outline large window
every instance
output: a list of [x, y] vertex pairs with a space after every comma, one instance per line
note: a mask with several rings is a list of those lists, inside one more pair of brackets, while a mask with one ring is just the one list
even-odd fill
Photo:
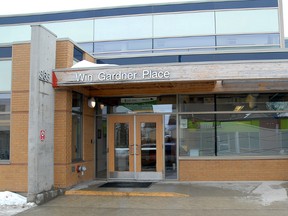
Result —
[[31, 40], [31, 29], [30, 25], [23, 25], [19, 26], [6, 26], [0, 27], [0, 43], [11, 43], [19, 41], [24, 41]]
[[152, 38], [152, 15], [148, 16], [139, 16], [123, 17], [111, 18], [99, 19], [95, 19], [95, 26], [94, 24], [95, 33], [94, 40], [97, 41], [118, 40], [129, 39], [133, 39]]
[[6, 60], [4, 61], [0, 60], [0, 92], [10, 92], [11, 90], [11, 83], [12, 65], [12, 61], [10, 60]]
[[246, 94], [232, 95], [202, 96], [184, 95], [179, 97], [179, 108], [180, 112], [179, 117], [179, 152], [180, 156], [187, 156], [191, 157], [204, 156], [258, 156], [281, 155], [288, 155], [288, 94], [280, 93], [274, 93], [272, 94]]
[[222, 11], [216, 12], [216, 34], [235, 34], [256, 33], [268, 33], [279, 32], [278, 17], [278, 9], [267, 9], [265, 10], [250, 10], [228, 11]]
[[214, 12], [205, 12], [197, 13], [192, 13], [170, 14], [158, 15], [154, 15], [154, 19], [153, 32], [155, 38], [164, 37], [177, 37], [203, 35], [211, 35], [215, 34], [214, 16]]
[[10, 94], [6, 94], [0, 93], [0, 161], [3, 160], [9, 160], [10, 158], [10, 96], [11, 98]]
[[83, 132], [82, 128], [83, 116], [83, 97], [80, 93], [73, 92], [72, 99], [72, 162], [81, 161], [83, 158], [82, 154], [83, 150]]
[[50, 30], [57, 35], [58, 38], [70, 38], [74, 41], [81, 42], [88, 41], [92, 41], [93, 39], [93, 20], [83, 20], [85, 21], [81, 21], [61, 22], [44, 24], [44, 26]]

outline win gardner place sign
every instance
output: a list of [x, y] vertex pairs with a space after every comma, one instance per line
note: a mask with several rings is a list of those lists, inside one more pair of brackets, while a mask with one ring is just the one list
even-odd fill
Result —
[[102, 82], [109, 81], [119, 81], [132, 80], [130, 81], [137, 80], [156, 80], [169, 79], [170, 77], [170, 72], [168, 71], [159, 71], [147, 70], [143, 70], [140, 72], [117, 72], [115, 73], [101, 72], [97, 74], [90, 74], [76, 73], [76, 81], [79, 82], [91, 82], [104, 81]]

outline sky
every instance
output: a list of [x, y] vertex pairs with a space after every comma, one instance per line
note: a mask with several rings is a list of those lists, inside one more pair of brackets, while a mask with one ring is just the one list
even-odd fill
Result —
[[[163, 3], [168, 2], [194, 2], [200, 0], [41, 0], [7, 0], [0, 8], [0, 16], [19, 14], [27, 14], [43, 12], [66, 11], [78, 9], [100, 8], [120, 6], [138, 5]], [[283, 0], [284, 28], [284, 34], [288, 39], [288, 0]]]

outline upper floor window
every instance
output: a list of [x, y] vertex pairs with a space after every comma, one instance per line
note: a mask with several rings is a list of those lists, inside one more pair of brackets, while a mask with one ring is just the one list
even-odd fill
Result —
[[12, 66], [12, 62], [11, 60], [7, 60], [3, 61], [0, 60], [0, 77], [1, 75], [0, 84], [0, 92], [10, 92], [11, 90], [11, 82]]

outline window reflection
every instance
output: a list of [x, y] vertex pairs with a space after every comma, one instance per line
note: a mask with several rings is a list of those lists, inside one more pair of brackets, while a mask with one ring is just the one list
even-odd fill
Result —
[[258, 33], [279, 32], [278, 19], [278, 9], [260, 9], [262, 10], [256, 9], [258, 10], [250, 10], [228, 11], [215, 11], [216, 19], [216, 34], [241, 34]]
[[166, 95], [168, 96], [149, 97], [141, 98], [134, 97], [124, 98], [99, 98], [99, 102], [105, 105], [105, 110], [109, 113], [123, 113], [167, 113], [176, 112], [176, 95], [172, 96]]
[[83, 130], [82, 132], [83, 110], [83, 96], [80, 94], [76, 92], [73, 92], [72, 97], [72, 144], [71, 148], [72, 156], [72, 161], [78, 161], [83, 159], [82, 156], [82, 148], [83, 148], [82, 144]]
[[4, 61], [0, 60], [0, 77], [1, 75], [0, 84], [0, 91], [9, 92], [11, 91], [12, 72], [12, 61], [10, 60], [6, 60]]
[[9, 160], [10, 158], [10, 101], [11, 95], [9, 94], [0, 94], [0, 160]]
[[217, 44], [217, 46], [224, 46], [231, 47], [244, 46], [252, 45], [253, 47], [257, 46], [272, 45], [276, 46], [280, 46], [280, 35], [278, 34], [252, 34], [248, 35], [232, 35], [216, 36]]
[[165, 178], [168, 179], [177, 179], [177, 128], [176, 123], [177, 123], [176, 119], [176, 115], [165, 115], [165, 164]]
[[114, 139], [115, 147], [115, 160], [114, 158], [115, 164], [115, 171], [129, 171], [129, 124], [127, 123], [115, 123], [114, 126], [114, 133], [115, 141]]
[[225, 116], [219, 114], [217, 117], [222, 126], [217, 129], [217, 137], [218, 155], [284, 155], [288, 155], [287, 137], [287, 133], [288, 129], [285, 125], [288, 123], [287, 119], [276, 119], [269, 117], [269, 113], [265, 113], [260, 116], [252, 114], [250, 119], [243, 119], [242, 115], [234, 115], [231, 119], [235, 120], [230, 120]]
[[179, 115], [179, 155], [192, 157], [203, 156], [258, 156], [281, 155], [288, 155], [288, 95], [284, 93], [277, 93], [265, 94], [252, 93], [248, 94], [222, 95], [215, 95], [215, 107], [214, 114], [196, 114], [201, 111], [201, 104], [204, 110], [206, 110], [205, 101], [210, 101], [211, 96], [200, 96], [186, 95], [180, 96], [180, 108], [182, 112], [193, 112], [190, 114], [183, 114]]
[[148, 53], [152, 53], [152, 39], [142, 39], [140, 40], [120, 40], [122, 41], [116, 40], [118, 41], [96, 42], [94, 44], [94, 54], [103, 55], [107, 55], [116, 54], [120, 55], [123, 54], [127, 54]]

